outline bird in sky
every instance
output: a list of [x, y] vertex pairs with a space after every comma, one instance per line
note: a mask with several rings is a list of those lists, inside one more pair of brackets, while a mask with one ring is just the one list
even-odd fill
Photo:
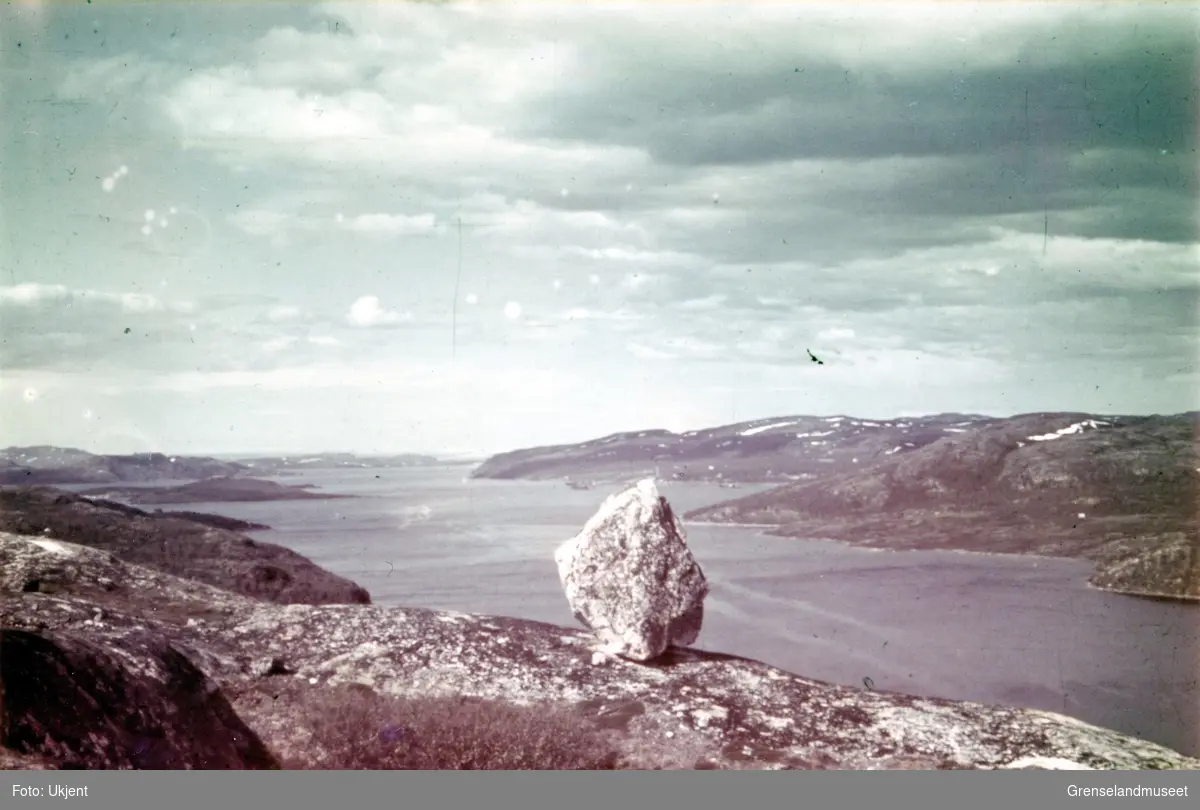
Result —
[[806, 349], [807, 352], [812, 362], [823, 365], [824, 361], [817, 358], [810, 350]]

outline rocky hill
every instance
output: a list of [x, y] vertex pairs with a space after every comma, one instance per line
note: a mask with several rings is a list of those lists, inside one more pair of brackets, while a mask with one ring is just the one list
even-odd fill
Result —
[[978, 415], [944, 414], [908, 419], [870, 420], [844, 416], [821, 417], [795, 416], [757, 420], [679, 434], [661, 430], [619, 433], [583, 443], [518, 450], [493, 456], [478, 466], [471, 475], [477, 478], [516, 479], [545, 479], [567, 478], [611, 481], [652, 476], [662, 479], [756, 483], [806, 480], [857, 470], [881, 460], [905, 455], [946, 437], [961, 434], [998, 420]]
[[105, 487], [83, 490], [80, 494], [142, 505], [163, 504], [276, 501], [283, 500], [322, 500], [348, 498], [354, 496], [314, 491], [313, 485], [284, 485], [276, 482], [246, 477], [215, 477], [176, 486]]
[[[98, 549], [128, 563], [142, 565], [169, 574], [191, 578], [228, 591], [284, 603], [327, 604], [370, 602], [368, 592], [353, 583], [320, 568], [304, 557], [282, 546], [254, 541], [239, 534], [188, 519], [163, 515], [153, 515], [130, 506], [96, 500], [46, 487], [0, 488], [0, 531], [50, 538]], [[60, 583], [51, 577], [42, 584], [47, 591], [58, 587]]]
[[771, 525], [773, 534], [828, 539], [889, 549], [953, 548], [980, 551], [1082, 557], [1099, 561], [1095, 584], [1128, 592], [1200, 598], [1200, 572], [1197, 568], [1200, 466], [1197, 455], [1197, 415], [1097, 418], [1079, 414], [1030, 414], [984, 423], [860, 469], [791, 484], [687, 513], [690, 520]]
[[76, 449], [47, 446], [11, 447], [0, 450], [0, 485], [47, 485], [82, 483], [149, 482], [172, 480], [199, 480], [215, 476], [231, 476], [244, 473], [248, 468], [239, 463], [207, 457], [172, 456], [160, 453], [149, 453], [122, 455], [99, 455]]
[[[1044, 712], [953, 702], [828, 684], [778, 670], [751, 660], [689, 649], [674, 649], [648, 665], [606, 656], [584, 631], [519, 620], [357, 604], [283, 604], [276, 594], [243, 595], [122, 559], [120, 555], [66, 541], [52, 529], [48, 537], [0, 533], [0, 678], [6, 705], [0, 762], [22, 767], [123, 768], [241, 768], [314, 767], [324, 749], [306, 721], [313, 695], [466, 695], [518, 704], [571, 707], [614, 746], [615, 763], [670, 762], [681, 768], [992, 768], [1197, 769], [1200, 762], [1154, 744]], [[191, 575], [226, 581], [216, 557], [193, 560]], [[66, 511], [88, 509], [67, 500]]]

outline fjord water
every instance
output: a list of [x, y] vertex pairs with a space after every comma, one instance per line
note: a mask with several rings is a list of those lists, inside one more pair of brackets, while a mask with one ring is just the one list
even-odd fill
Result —
[[[1200, 756], [1200, 607], [1104, 593], [1086, 586], [1089, 562], [954, 552], [879, 552], [827, 542], [768, 537], [754, 528], [685, 524], [689, 542], [712, 585], [698, 647], [754, 658], [808, 677], [887, 690], [1056, 711]], [[556, 545], [577, 533], [612, 487], [581, 491], [550, 482], [467, 480], [468, 466], [371, 470], [311, 470], [280, 482], [317, 484], [322, 490], [362, 496], [347, 500], [195, 504], [180, 507], [261, 522], [273, 528], [250, 536], [288, 547], [368, 588], [376, 603], [511, 616], [575, 627], [551, 556]], [[659, 488], [679, 513], [756, 490], [664, 481]]]

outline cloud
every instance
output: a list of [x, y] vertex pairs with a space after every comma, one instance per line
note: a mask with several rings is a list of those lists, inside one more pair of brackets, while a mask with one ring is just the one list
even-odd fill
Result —
[[350, 218], [339, 220], [338, 224], [342, 229], [369, 235], [387, 236], [394, 235], [410, 236], [415, 235], [426, 235], [432, 233], [437, 226], [436, 217], [431, 214], [413, 215], [383, 214], [363, 214]]
[[301, 308], [291, 305], [277, 305], [269, 309], [266, 316], [272, 321], [286, 321], [295, 319], [301, 315]]
[[699, 298], [692, 298], [679, 301], [673, 305], [676, 309], [686, 311], [710, 311], [719, 310], [727, 300], [727, 295], [715, 294]]
[[677, 354], [657, 348], [634, 342], [628, 342], [626, 346], [627, 351], [635, 357], [642, 360], [659, 361], [676, 359]]
[[76, 304], [113, 306], [124, 312], [136, 314], [171, 310], [177, 312], [191, 312], [195, 306], [189, 302], [174, 302], [168, 304], [152, 294], [137, 292], [116, 293], [86, 289], [72, 289], [60, 284], [46, 284], [35, 282], [28, 282], [0, 288], [0, 306], [9, 306], [31, 308], [53, 305], [63, 305], [71, 307]]
[[[513, 388], [507, 415], [489, 398], [489, 419], [507, 426], [494, 440], [514, 443], [576, 418], [585, 432], [625, 420], [721, 421], [729, 414], [702, 394], [708, 387], [737, 389], [760, 410], [1013, 406], [1108, 406], [1097, 385], [1112, 380], [1113, 404], [1191, 402], [1200, 291], [1197, 258], [1193, 9], [1041, 4], [1036, 7], [755, 4], [734, 17], [719, 7], [403, 3], [267, 8], [227, 21], [181, 9], [149, 9], [133, 24], [112, 24], [14, 72], [9, 102], [22, 122], [5, 146], [4, 183], [31, 191], [11, 214], [14, 243], [0, 290], [0, 367], [22, 379], [53, 371], [37, 402], [46, 414], [76, 378], [151, 421], [151, 407], [175, 409], [194, 391], [211, 391], [229, 415], [279, 407], [298, 391], [326, 391], [296, 412], [296, 424], [321, 422], [332, 447], [340, 435], [307, 408], [351, 413], [341, 389], [434, 392], [402, 417], [459, 436], [482, 392]], [[518, 393], [531, 368], [581, 382], [574, 401], [599, 416]], [[490, 375], [484, 387], [440, 381], [465, 369]], [[374, 329], [404, 324], [401, 343]], [[106, 420], [117, 402], [86, 403]], [[255, 380], [280, 396], [256, 399]]]
[[359, 298], [352, 304], [347, 315], [347, 319], [352, 325], [360, 327], [370, 327], [393, 324], [411, 319], [411, 315], [384, 308], [377, 296], [367, 295]]
[[270, 353], [275, 353], [283, 350], [295, 343], [297, 339], [293, 336], [283, 336], [267, 341], [263, 346], [264, 350]]
[[245, 210], [231, 215], [230, 219], [233, 225], [246, 233], [256, 236], [266, 236], [270, 237], [281, 235], [295, 221], [291, 215], [276, 211], [260, 210]]
[[838, 343], [855, 339], [856, 334], [855, 329], [840, 327], [826, 328], [817, 333], [816, 339], [824, 344]]

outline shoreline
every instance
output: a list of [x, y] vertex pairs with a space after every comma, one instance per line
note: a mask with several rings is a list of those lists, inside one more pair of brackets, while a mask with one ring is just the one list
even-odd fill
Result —
[[[1093, 574], [1097, 569], [1097, 562], [1086, 558], [1028, 552], [1024, 553], [983, 551], [971, 549], [947, 548], [924, 549], [918, 548], [891, 548], [884, 546], [859, 544], [835, 538], [823, 538], [819, 537], [801, 538], [771, 533], [767, 530], [781, 528], [780, 524], [769, 524], [704, 521], [684, 521], [685, 528], [690, 526], [740, 528], [756, 530], [759, 536], [791, 541], [832, 544], [845, 548], [875, 553], [910, 553], [914, 552], [941, 553], [1026, 560], [1060, 561], [1084, 564], [1091, 563]], [[1091, 582], [1090, 577], [1083, 582], [1086, 588], [1106, 593], [1170, 603], [1189, 605], [1200, 605], [1200, 596], [1196, 596], [1101, 586]]]
[[861, 544], [836, 538], [822, 537], [806, 537], [802, 538], [779, 534], [773, 534], [769, 530], [782, 528], [782, 524], [768, 524], [706, 521], [685, 521], [685, 528], [689, 526], [719, 527], [757, 530], [763, 536], [781, 540], [833, 544], [862, 551], [881, 553], [911, 553], [915, 552], [934, 553], [947, 553], [1019, 559], [1058, 560], [1080, 562], [1090, 562], [1085, 558], [1035, 553], [1003, 552], [984, 551], [973, 549], [947, 548], [893, 548], [884, 546]]
[[1185, 594], [1166, 594], [1166, 593], [1107, 587], [1098, 585], [1088, 581], [1086, 584], [1089, 588], [1103, 592], [1169, 603], [1200, 606], [1200, 596], [1193, 596]]

